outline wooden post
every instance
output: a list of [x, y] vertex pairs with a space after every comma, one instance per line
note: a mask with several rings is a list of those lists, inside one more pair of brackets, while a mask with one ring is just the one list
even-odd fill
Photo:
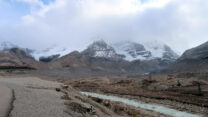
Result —
[[152, 81], [152, 75], [153, 74], [149, 73], [149, 81]]
[[179, 86], [180, 88], [181, 84], [179, 80], [178, 79], [177, 82], [177, 86]]
[[201, 84], [199, 83], [197, 83], [198, 89], [198, 94], [199, 96], [203, 96], [201, 89]]

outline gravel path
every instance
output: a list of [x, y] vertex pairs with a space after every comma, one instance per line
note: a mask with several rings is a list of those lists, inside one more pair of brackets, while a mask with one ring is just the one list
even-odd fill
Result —
[[5, 85], [10, 88], [14, 90], [15, 99], [13, 104], [13, 108], [10, 114], [10, 117], [69, 117], [69, 115], [68, 114], [64, 112], [65, 108], [64, 101], [59, 98], [63, 95], [61, 92], [57, 92], [53, 89], [60, 87], [60, 83], [49, 81], [42, 80], [37, 78], [31, 78], [27, 77], [29, 78], [0, 78], [0, 83], [1, 85]]

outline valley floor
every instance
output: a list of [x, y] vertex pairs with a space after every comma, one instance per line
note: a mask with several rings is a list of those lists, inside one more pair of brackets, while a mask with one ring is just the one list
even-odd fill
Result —
[[[167, 76], [163, 76], [155, 76], [150, 79], [148, 76], [141, 77], [135, 78], [98, 78], [80, 79], [76, 79], [68, 81], [67, 83], [76, 89], [82, 91], [87, 92], [91, 92], [113, 96], [123, 97], [123, 98], [136, 100], [151, 104], [156, 104], [163, 105], [167, 107], [186, 112], [191, 113], [199, 114], [204, 116], [208, 116], [208, 82], [205, 80], [200, 80], [196, 78], [179, 78]], [[199, 94], [198, 89], [196, 82], [200, 82], [200, 86], [201, 90]]]
[[[0, 79], [0, 85], [4, 85], [13, 90], [13, 102], [10, 109], [10, 113], [9, 117], [153, 117], [157, 116], [170, 117], [170, 115], [163, 114], [150, 109], [150, 110], [134, 106], [117, 101], [111, 100], [90, 96], [81, 95], [80, 91], [96, 92], [102, 94], [116, 96], [128, 99], [132, 99], [148, 104], [157, 104], [180, 111], [186, 112], [195, 115], [202, 115], [205, 117], [208, 115], [208, 108], [206, 107], [207, 95], [205, 90], [203, 90], [204, 96], [198, 97], [193, 96], [192, 95], [193, 99], [198, 99], [198, 103], [197, 101], [190, 104], [183, 102], [184, 103], [174, 100], [178, 95], [174, 92], [175, 97], [174, 97], [172, 93], [167, 93], [172, 98], [166, 96], [162, 90], [164, 89], [164, 84], [161, 84], [164, 79], [160, 81], [160, 83], [156, 85], [155, 83], [149, 84], [147, 84], [148, 82], [142, 78], [138, 79], [124, 79], [120, 78], [116, 79], [100, 78], [76, 79], [71, 79], [64, 82], [51, 81], [42, 79], [35, 77], [23, 76], [25, 77], [15, 76], [9, 76], [11, 77], [2, 76]], [[152, 84], [154, 84], [155, 87], [160, 88], [160, 93], [155, 94], [151, 92]], [[133, 86], [137, 84], [136, 90], [133, 90]], [[198, 105], [204, 101], [204, 106]], [[144, 85], [145, 82], [148, 87], [143, 87]], [[139, 89], [143, 89], [142, 95]], [[160, 99], [157, 97], [166, 98], [168, 99]], [[184, 86], [185, 82], [181, 82]], [[186, 83], [188, 86], [188, 80]], [[159, 82], [157, 79], [157, 83]], [[203, 88], [207, 85], [203, 86]]]

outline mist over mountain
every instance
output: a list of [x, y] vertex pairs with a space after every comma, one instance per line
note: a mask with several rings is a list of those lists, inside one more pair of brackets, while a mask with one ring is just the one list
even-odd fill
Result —
[[[108, 72], [112, 72], [109, 74], [114, 74], [138, 75], [147, 74], [151, 72], [157, 73], [166, 68], [176, 60], [179, 56], [168, 46], [162, 43], [157, 42], [151, 43], [145, 43], [143, 44], [134, 42], [126, 41], [122, 41], [117, 43], [111, 44], [106, 43], [104, 40], [100, 39], [93, 42], [86, 47], [86, 49], [77, 51], [78, 50], [70, 51], [70, 47], [65, 47], [63, 48], [58, 46], [54, 46], [50, 48], [47, 48], [41, 51], [39, 50], [33, 50], [28, 48], [20, 47], [14, 44], [8, 42], [4, 42], [1, 44], [1, 48], [2, 53], [7, 53], [7, 51], [12, 51], [13, 49], [17, 49], [22, 53], [14, 56], [18, 56], [17, 57], [21, 55], [21, 57], [16, 59], [8, 58], [8, 61], [13, 60], [17, 60], [25, 63], [32, 68], [39, 69], [52, 69], [69, 68], [82, 69], [84, 74], [87, 72], [86, 69], [92, 69], [92, 71], [101, 71], [103, 75], [107, 74]], [[12, 66], [24, 66], [17, 62]], [[25, 61], [29, 56], [30, 61]], [[96, 72], [93, 74], [97, 74]]]
[[[93, 57], [99, 57], [117, 59], [124, 59], [128, 61], [141, 60], [150, 60], [156, 58], [169, 59], [176, 60], [179, 56], [168, 46], [167, 45], [157, 41], [153, 41], [151, 44], [150, 42], [142, 44], [130, 41], [124, 41], [118, 42], [111, 44], [106, 43], [103, 39], [100, 39], [93, 42], [84, 50], [76, 50], [81, 52], [86, 55]], [[0, 46], [1, 50], [13, 48], [18, 48], [18, 47], [28, 52], [37, 60], [38, 60], [42, 57], [48, 57], [52, 56], [57, 55], [57, 57], [61, 57], [66, 55], [72, 52], [70, 47], [63, 47], [55, 45], [45, 49], [41, 50], [35, 50], [29, 49], [22, 47], [22, 48], [16, 45], [9, 42], [2, 42]]]
[[[84, 50], [78, 50], [70, 51], [70, 46], [69, 48], [65, 47], [54, 46], [50, 48], [47, 48], [41, 51], [39, 50], [33, 50], [28, 48], [20, 47], [19, 46], [9, 42], [3, 42], [0, 44], [1, 60], [1, 66], [24, 67], [29, 67], [37, 69], [52, 69], [72, 67], [78, 68], [91, 69], [98, 69], [105, 72], [101, 74], [106, 74], [109, 69], [112, 73], [123, 74], [140, 75], [150, 73], [154, 73], [166, 71], [170, 73], [186, 72], [207, 71], [207, 52], [208, 42], [204, 43], [194, 48], [192, 48], [186, 51], [180, 56], [177, 54], [167, 45], [157, 41], [153, 41], [152, 43], [140, 43], [129, 41], [123, 41], [115, 43], [108, 43], [101, 39], [99, 39], [86, 46]], [[84, 74], [87, 71], [83, 71]]]
[[[38, 0], [34, 3], [33, 0], [15, 0], [9, 1], [1, 0], [1, 5], [0, 7], [2, 16], [0, 21], [0, 37], [1, 41], [9, 41], [27, 48], [38, 50], [42, 50], [49, 47], [54, 44], [61, 45], [64, 47], [70, 46], [71, 51], [79, 49], [80, 50], [84, 50], [87, 45], [94, 41], [93, 37], [99, 36], [104, 38], [106, 42], [113, 43], [127, 40], [135, 42], [151, 41], [157, 40], [170, 46], [174, 50], [182, 54], [185, 50], [198, 45], [206, 41], [207, 33], [203, 30], [207, 30], [207, 6], [208, 2], [203, 0], [197, 0], [199, 1], [192, 0], [188, 2], [179, 0], [115, 0], [111, 1], [83, 0], [49, 0], [46, 5], [45, 0]], [[12, 5], [18, 5], [15, 8], [11, 8]], [[58, 51], [65, 48], [60, 47]], [[39, 55], [39, 52], [35, 53]]]

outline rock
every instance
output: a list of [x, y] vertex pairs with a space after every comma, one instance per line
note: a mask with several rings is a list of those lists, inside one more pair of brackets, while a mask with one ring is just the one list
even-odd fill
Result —
[[110, 101], [106, 100], [103, 101], [104, 106], [109, 107], [111, 106]]
[[61, 55], [59, 54], [55, 54], [57, 55], [46, 56], [48, 57], [43, 56], [39, 58], [39, 61], [45, 62], [47, 62], [45, 63], [50, 62], [56, 59]]
[[67, 85], [62, 85], [61, 87], [64, 89], [68, 89], [69, 86]]
[[60, 92], [62, 90], [59, 88], [54, 89], [58, 92]]

